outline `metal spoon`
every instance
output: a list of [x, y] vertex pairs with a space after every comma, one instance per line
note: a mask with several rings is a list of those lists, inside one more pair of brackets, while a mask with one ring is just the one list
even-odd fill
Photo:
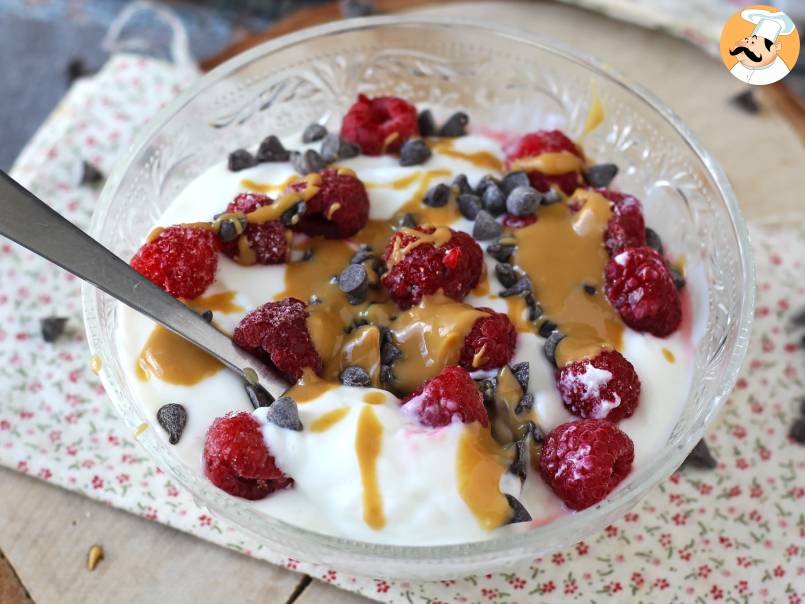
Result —
[[279, 396], [289, 387], [275, 372], [255, 357], [236, 346], [229, 337], [221, 332], [194, 311], [162, 290], [132, 268], [128, 264], [52, 209], [5, 173], [0, 170], [0, 234], [5, 236], [93, 285], [209, 353], [246, 380], [252, 382], [256, 377], [249, 369], [253, 369], [261, 385], [273, 398]]

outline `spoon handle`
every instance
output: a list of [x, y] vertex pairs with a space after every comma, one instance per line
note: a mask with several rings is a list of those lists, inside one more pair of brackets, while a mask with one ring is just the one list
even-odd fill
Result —
[[0, 234], [45, 258], [155, 321], [209, 353], [245, 379], [244, 368], [251, 367], [257, 372], [262, 386], [273, 396], [278, 396], [288, 387], [275, 373], [256, 358], [234, 345], [229, 337], [204, 320], [201, 316], [159, 288], [98, 242], [56, 212], [5, 173], [0, 170]]

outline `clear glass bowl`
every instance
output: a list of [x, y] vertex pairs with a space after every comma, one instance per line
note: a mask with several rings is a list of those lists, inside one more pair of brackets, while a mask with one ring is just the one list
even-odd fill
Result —
[[[644, 199], [649, 224], [658, 229], [671, 253], [686, 256], [691, 270], [700, 270], [704, 292], [696, 310], [700, 338], [696, 347], [695, 374], [686, 409], [654, 462], [633, 473], [620, 488], [599, 505], [537, 528], [509, 527], [490, 541], [446, 546], [384, 546], [322, 535], [257, 514], [247, 502], [228, 496], [178, 460], [152, 430], [138, 438], [160, 467], [172, 474], [209, 511], [236, 524], [267, 547], [297, 559], [324, 564], [350, 573], [389, 578], [432, 579], [489, 572], [569, 546], [617, 519], [657, 483], [670, 475], [700, 438], [734, 384], [747, 347], [754, 302], [754, 277], [746, 229], [727, 179], [720, 168], [680, 119], [656, 98], [593, 59], [543, 43], [544, 37], [469, 23], [418, 17], [377, 17], [330, 24], [283, 37], [242, 54], [201, 79], [153, 120], [110, 176], [91, 224], [91, 234], [123, 258], [130, 258], [159, 215], [188, 182], [237, 147], [253, 145], [268, 133], [289, 134], [317, 119], [337, 129], [341, 115], [359, 93], [397, 95], [417, 103], [467, 110], [474, 124], [523, 132], [530, 129], [559, 127], [579, 137], [591, 102], [591, 82], [595, 82], [606, 112], [605, 122], [582, 140], [588, 156], [620, 165], [619, 187]], [[102, 380], [118, 412], [132, 430], [146, 419], [126, 379], [115, 345], [116, 301], [88, 286], [82, 292], [91, 351], [103, 358]]]

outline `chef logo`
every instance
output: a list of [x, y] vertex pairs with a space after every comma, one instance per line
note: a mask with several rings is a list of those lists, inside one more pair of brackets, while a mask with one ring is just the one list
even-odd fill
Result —
[[720, 42], [720, 48], [722, 59], [732, 75], [743, 82], [755, 85], [766, 85], [779, 81], [793, 69], [799, 54], [799, 36], [792, 20], [784, 13], [773, 7], [764, 5], [754, 5], [737, 12], [727, 21], [722, 31]]

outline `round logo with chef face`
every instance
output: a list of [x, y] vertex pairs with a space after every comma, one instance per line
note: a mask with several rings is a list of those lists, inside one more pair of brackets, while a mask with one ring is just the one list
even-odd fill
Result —
[[778, 9], [767, 5], [753, 5], [736, 12], [725, 24], [720, 39], [720, 53], [725, 65], [732, 75], [743, 82], [754, 85], [767, 85], [781, 80], [793, 69], [799, 55], [800, 44], [799, 35], [793, 22], [787, 15]]

